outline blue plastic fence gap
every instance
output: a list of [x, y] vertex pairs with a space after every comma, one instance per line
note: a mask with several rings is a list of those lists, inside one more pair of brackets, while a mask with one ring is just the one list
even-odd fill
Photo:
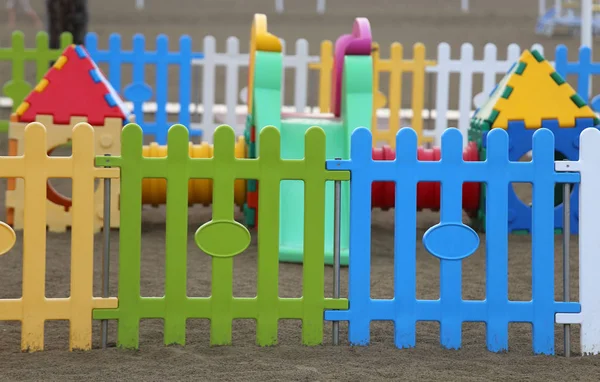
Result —
[[[354, 345], [367, 345], [370, 340], [370, 322], [378, 320], [394, 321], [394, 342], [399, 349], [416, 346], [416, 321], [439, 321], [441, 327], [440, 342], [445, 348], [461, 348], [462, 322], [485, 322], [487, 329], [486, 343], [489, 351], [498, 352], [508, 349], [508, 322], [525, 322], [533, 324], [533, 349], [536, 354], [554, 354], [554, 321], [556, 312], [580, 312], [580, 304], [554, 301], [554, 196], [546, 190], [553, 189], [555, 182], [579, 183], [579, 173], [556, 173], [554, 169], [554, 137], [551, 131], [542, 128], [533, 134], [533, 162], [511, 162], [508, 157], [509, 148], [507, 132], [501, 129], [492, 129], [487, 138], [487, 160], [482, 162], [464, 162], [462, 158], [462, 134], [456, 129], [447, 129], [442, 136], [441, 160], [437, 162], [422, 162], [417, 160], [417, 136], [413, 129], [403, 128], [397, 134], [397, 159], [392, 161], [373, 161], [371, 154], [371, 134], [366, 128], [358, 128], [352, 135], [351, 160], [327, 160], [328, 170], [351, 170], [349, 290], [349, 309], [345, 311], [326, 311], [325, 320], [349, 321], [349, 342]], [[532, 301], [509, 301], [508, 296], [508, 190], [511, 182], [529, 182], [533, 184], [532, 278]], [[373, 181], [396, 181], [395, 239], [394, 252], [394, 298], [387, 300], [370, 298], [371, 214], [371, 185]], [[416, 298], [416, 187], [418, 182], [442, 182], [440, 224], [424, 235], [423, 243], [441, 261], [440, 300], [420, 300]], [[486, 300], [462, 300], [462, 260], [473, 253], [479, 243], [476, 233], [462, 223], [462, 186], [464, 182], [487, 182], [486, 215]], [[458, 232], [470, 238], [465, 245], [451, 237]]]
[[[203, 134], [201, 130], [190, 129], [191, 117], [189, 106], [191, 102], [192, 70], [192, 59], [204, 59], [204, 53], [192, 52], [192, 41], [190, 36], [185, 35], [180, 37], [178, 51], [169, 51], [169, 41], [166, 35], [156, 36], [156, 51], [147, 50], [145, 38], [142, 34], [135, 35], [132, 40], [133, 50], [126, 50], [122, 49], [122, 37], [118, 34], [113, 34], [109, 37], [107, 50], [98, 50], [98, 36], [93, 33], [87, 33], [85, 45], [91, 57], [97, 64], [104, 63], [108, 64], [108, 78], [110, 83], [123, 98], [133, 104], [133, 114], [146, 135], [153, 135], [157, 143], [166, 145], [168, 128], [176, 122], [169, 122], [166, 108], [168, 101], [168, 90], [170, 84], [177, 83], [180, 108], [177, 122], [188, 127], [191, 137], [199, 137]], [[151, 100], [154, 96], [157, 107], [154, 121], [145, 119], [142, 104]], [[122, 71], [123, 65], [132, 65], [132, 83], [122, 86]], [[154, 65], [156, 74], [154, 81], [155, 89], [146, 83], [146, 68], [150, 65]], [[176, 65], [179, 69], [178, 78], [169, 78], [168, 71], [170, 65]]]

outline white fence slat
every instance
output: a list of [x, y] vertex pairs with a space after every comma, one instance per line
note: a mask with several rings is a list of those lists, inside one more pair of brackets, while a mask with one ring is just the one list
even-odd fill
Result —
[[[573, 162], [556, 162], [557, 170], [570, 171], [579, 171], [581, 176], [579, 195], [579, 300], [581, 307], [581, 313], [557, 313], [556, 322], [560, 324], [581, 324], [580, 337], [581, 355], [593, 355], [600, 354], [600, 299], [598, 295], [599, 284], [597, 274], [600, 267], [600, 236], [598, 232], [597, 220], [600, 213], [600, 202], [598, 198], [600, 191], [600, 177], [596, 174], [600, 164], [600, 130], [593, 128], [587, 128], [580, 135], [580, 146], [579, 161]], [[566, 168], [567, 164], [571, 168]]]
[[458, 127], [463, 135], [463, 139], [465, 146], [468, 140], [468, 129], [470, 124], [471, 110], [472, 112], [473, 75], [477, 68], [475, 65], [474, 56], [474, 51], [473, 47], [470, 43], [466, 43], [461, 46], [461, 52], [460, 61], [462, 62], [460, 74], [459, 87], [459, 116]]
[[436, 136], [434, 144], [441, 142], [441, 134], [448, 126], [447, 116], [449, 101], [449, 88], [451, 65], [451, 56], [450, 45], [446, 43], [439, 43], [437, 50], [437, 66], [427, 68], [428, 71], [433, 72], [437, 74], [436, 87], [436, 95], [435, 108], [436, 112], [435, 129], [435, 134]]
[[294, 105], [298, 111], [305, 110], [307, 103], [307, 92], [309, 84], [308, 81], [309, 47], [308, 42], [304, 39], [300, 39], [296, 41], [296, 50], [293, 62], [294, 72], [295, 70], [294, 89]]
[[202, 61], [203, 70], [202, 77], [202, 83], [198, 85], [202, 86], [202, 103], [204, 107], [200, 126], [203, 131], [203, 139], [212, 142], [212, 137], [214, 129], [214, 119], [213, 110], [211, 106], [215, 104], [215, 96], [214, 92], [215, 88], [216, 50], [216, 39], [212, 36], [206, 36], [203, 41], [204, 58]]
[[[484, 54], [483, 61], [485, 67], [493, 67], [494, 63], [498, 61], [497, 54], [497, 48], [495, 44], [487, 43], [484, 48]], [[486, 70], [483, 74], [483, 90], [484, 94], [489, 95], [494, 88], [497, 82], [496, 80], [497, 74], [495, 70]]]

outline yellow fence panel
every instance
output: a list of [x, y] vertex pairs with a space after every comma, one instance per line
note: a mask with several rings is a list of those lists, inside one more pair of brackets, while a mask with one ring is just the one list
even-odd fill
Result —
[[[98, 178], [119, 178], [118, 169], [94, 168], [95, 146], [93, 127], [86, 123], [77, 124], [73, 130], [72, 157], [49, 157], [46, 150], [47, 130], [41, 123], [35, 122], [26, 126], [24, 152], [22, 156], [0, 157], [0, 178], [23, 178], [25, 183], [24, 198], [25, 205], [23, 237], [23, 286], [21, 298], [0, 300], [0, 320], [22, 321], [21, 349], [25, 351], [36, 351], [44, 349], [44, 325], [46, 320], [70, 320], [69, 349], [91, 350], [92, 334], [92, 309], [97, 308], [117, 308], [117, 298], [93, 298], [94, 205], [88, 201], [94, 193], [94, 181]], [[46, 184], [49, 178], [72, 178], [73, 221], [71, 235], [71, 296], [66, 298], [45, 298], [46, 251]]]

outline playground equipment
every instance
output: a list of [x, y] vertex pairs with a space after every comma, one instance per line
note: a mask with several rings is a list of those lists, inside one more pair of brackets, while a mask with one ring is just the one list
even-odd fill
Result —
[[[354, 128], [361, 126], [369, 127], [371, 123], [373, 95], [372, 91], [373, 65], [371, 54], [372, 37], [369, 22], [364, 18], [357, 18], [354, 23], [352, 34], [342, 36], [335, 42], [334, 67], [332, 79], [332, 115], [281, 114], [281, 84], [283, 56], [279, 39], [268, 32], [266, 15], [258, 14], [254, 19], [250, 52], [248, 112], [246, 133], [250, 158], [255, 158], [260, 148], [260, 132], [264, 126], [275, 126], [281, 133], [281, 156], [285, 159], [302, 159], [304, 152], [304, 135], [311, 126], [319, 126], [325, 131], [327, 138], [327, 158], [349, 158], [350, 137]], [[302, 181], [285, 180], [281, 184], [280, 211], [280, 248], [279, 255], [281, 261], [302, 262], [304, 235], [304, 185]], [[333, 260], [333, 182], [328, 182], [324, 190], [326, 194], [325, 208], [327, 212], [325, 229], [326, 263], [331, 264]], [[248, 226], [256, 227], [259, 222], [258, 203], [259, 183], [250, 179], [248, 186], [248, 200], [246, 208], [246, 221]], [[342, 210], [341, 263], [348, 264], [348, 184], [342, 187]]]
[[[249, 147], [249, 157], [256, 157], [260, 130], [255, 126], [275, 125], [282, 133], [281, 151], [284, 158], [300, 159], [303, 152], [303, 134], [310, 126], [320, 125], [328, 135], [327, 159], [346, 158], [349, 154], [349, 138], [354, 128], [371, 126], [369, 116], [361, 112], [373, 102], [372, 83], [368, 82], [373, 76], [368, 47], [371, 43], [369, 23], [364, 19], [356, 19], [352, 34], [339, 37], [335, 47], [334, 73], [332, 81], [332, 115], [281, 115], [281, 50], [276, 37], [268, 33], [265, 15], [256, 15], [253, 31], [249, 86], [249, 116], [247, 122], [246, 137]], [[579, 135], [583, 129], [598, 124], [594, 112], [537, 52], [525, 51], [473, 118], [469, 143], [462, 154], [465, 161], [485, 160], [485, 137], [490, 128], [502, 127], [507, 129], [511, 142], [511, 160], [517, 161], [531, 149], [531, 137], [536, 128], [547, 127], [560, 138], [557, 144], [557, 159], [577, 160]], [[303, 183], [296, 181], [283, 181], [280, 203], [280, 261], [302, 262], [304, 216], [301, 212], [304, 204]], [[485, 189], [476, 183], [467, 182], [463, 186], [463, 208], [472, 219], [475, 227], [485, 230]], [[531, 231], [531, 208], [519, 200], [511, 186], [509, 186], [509, 232]], [[440, 183], [424, 182], [417, 185], [417, 209], [440, 210]], [[372, 186], [372, 208], [392, 209], [395, 202], [395, 184], [375, 181]], [[333, 185], [329, 183], [326, 187], [326, 261], [331, 265], [333, 246]], [[259, 184], [251, 179], [248, 184], [248, 196], [245, 208], [247, 225], [254, 228], [258, 223], [258, 201]], [[348, 190], [345, 184], [342, 189], [341, 254], [342, 265], [348, 264]], [[440, 161], [440, 147], [418, 149], [418, 159], [424, 161]], [[394, 160], [394, 150], [386, 146], [373, 149], [372, 156], [374, 160]], [[555, 229], [562, 229], [562, 200], [559, 196], [555, 214]], [[573, 215], [572, 230], [577, 233], [577, 215]], [[577, 206], [576, 189], [572, 196], [572, 205]]]
[[[440, 210], [440, 203], [441, 187], [440, 183], [430, 182], [422, 182], [417, 185], [417, 211], [425, 209], [436, 211]], [[372, 208], [381, 208], [383, 211], [395, 207], [395, 184], [391, 182], [373, 182], [371, 195], [372, 201]], [[467, 212], [469, 216], [476, 217], [480, 204], [480, 183], [466, 182], [463, 186], [463, 194], [462, 198], [463, 204], [463, 209]], [[440, 147], [426, 148], [420, 146], [417, 150], [417, 159], [420, 161], [439, 161], [441, 158], [441, 152]], [[382, 148], [372, 148], [372, 158], [375, 160], [396, 160], [396, 152], [388, 146], [383, 146]], [[463, 152], [463, 161], [479, 161], [479, 154], [476, 142], [470, 142]]]
[[[117, 93], [87, 53], [84, 47], [72, 45], [66, 48], [63, 54], [11, 117], [11, 123], [9, 127], [9, 156], [22, 155], [25, 149], [24, 131], [27, 124], [34, 121], [43, 123], [50, 131], [47, 149], [48, 155], [61, 146], [69, 144], [72, 138], [72, 127], [78, 123], [87, 122], [100, 132], [96, 137], [96, 153], [100, 155], [120, 155], [121, 130], [124, 124], [133, 120]], [[52, 232], [64, 232], [72, 223], [71, 199], [57, 192], [48, 181], [47, 186], [48, 229]], [[22, 179], [9, 179], [6, 195], [7, 223], [17, 230], [23, 229], [24, 207], [23, 201], [24, 187]], [[166, 181], [162, 179], [144, 179], [142, 186], [142, 203], [155, 206], [166, 203]], [[202, 179], [189, 182], [189, 204], [211, 205], [212, 197], [212, 181]], [[101, 183], [94, 193], [95, 212], [94, 227], [98, 232], [102, 225], [104, 213], [102, 199], [105, 187]], [[111, 206], [111, 228], [118, 228], [120, 223], [120, 210], [117, 203], [120, 192], [120, 186], [117, 181], [111, 189], [111, 198], [114, 202]], [[189, 153], [191, 158], [208, 158], [213, 156], [212, 146], [206, 143], [195, 145], [189, 144]], [[144, 155], [151, 158], [164, 157], [167, 153], [167, 147], [153, 143], [143, 148]], [[245, 197], [245, 182], [238, 179], [235, 183], [235, 203], [242, 207]], [[236, 158], [245, 158], [245, 144], [242, 136], [238, 138], [235, 149]]]
[[[547, 9], [544, 4], [540, 5], [540, 10], [545, 12], [539, 16], [536, 26], [536, 33], [550, 37], [554, 35], [557, 28], [564, 29], [569, 33], [574, 35], [579, 33], [582, 26], [581, 0], [568, 0], [563, 3], [563, 0], [556, 0], [554, 6]], [[600, 1], [594, 0], [592, 7], [592, 30], [594, 35], [600, 34]]]
[[[95, 137], [95, 153], [99, 155], [118, 155], [120, 148], [121, 127], [131, 119], [119, 97], [82, 46], [68, 46], [44, 77], [24, 100], [11, 117], [9, 128], [9, 156], [21, 156], [26, 149], [24, 135], [27, 124], [34, 121], [42, 123], [51, 131], [47, 144], [46, 151], [50, 154], [60, 146], [69, 144], [72, 138], [72, 127], [79, 122], [88, 122], [100, 132]], [[47, 191], [48, 227], [50, 231], [59, 232], [65, 231], [72, 221], [71, 200], [57, 193], [47, 180]], [[6, 194], [7, 223], [18, 229], [23, 229], [24, 207], [24, 186], [23, 179], [9, 179]], [[98, 231], [103, 222], [102, 196], [104, 191], [102, 183], [93, 195], [96, 213], [94, 225]], [[111, 207], [111, 227], [117, 227], [119, 220], [119, 210], [116, 204]], [[118, 200], [119, 185], [115, 184], [111, 191], [113, 200]], [[47, 174], [50, 179], [52, 174]]]
[[[532, 138], [535, 131], [540, 128], [546, 128], [553, 132], [556, 139], [555, 147], [557, 160], [565, 159], [575, 161], [579, 156], [579, 137], [584, 129], [598, 125], [599, 121], [593, 111], [575, 91], [537, 51], [524, 51], [518, 62], [514, 64], [490, 95], [486, 103], [476, 111], [472, 119], [469, 134], [469, 140], [478, 143], [481, 161], [486, 159], [486, 139], [490, 129], [499, 128], [507, 130], [510, 142], [509, 160], [518, 161], [526, 154], [532, 150]], [[531, 207], [524, 204], [516, 195], [513, 188], [509, 184], [509, 231], [531, 231], [532, 223]], [[556, 229], [562, 229], [562, 194], [555, 202], [554, 220]], [[578, 185], [571, 192], [571, 204], [575, 210], [578, 205]], [[482, 193], [479, 210], [478, 219], [483, 222], [485, 213], [484, 206], [485, 194]], [[572, 233], [578, 233], [578, 214], [571, 214]]]
[[[575, 91], [537, 51], [524, 51], [518, 62], [514, 64], [490, 95], [487, 101], [477, 110], [472, 119], [469, 134], [469, 142], [463, 153], [463, 160], [468, 161], [486, 160], [487, 135], [492, 128], [501, 128], [507, 130], [510, 142], [509, 160], [518, 161], [532, 149], [533, 133], [540, 128], [550, 129], [556, 138], [555, 149], [555, 159], [575, 161], [579, 159], [579, 137], [584, 129], [598, 125], [599, 121], [593, 111]], [[463, 188], [463, 208], [472, 219], [472, 225], [479, 229], [485, 230], [485, 206], [486, 190], [477, 183], [464, 183]], [[508, 232], [532, 232], [532, 209], [518, 198], [511, 184], [508, 187], [509, 201]], [[440, 210], [440, 183], [419, 183], [417, 187], [417, 209]], [[395, 184], [387, 182], [374, 182], [372, 188], [372, 207], [387, 209], [395, 206]], [[554, 226], [558, 231], [563, 229], [563, 198], [561, 186], [557, 185], [555, 192]], [[440, 148], [427, 149], [420, 147], [417, 152], [418, 159], [424, 161], [440, 161]], [[388, 146], [373, 149], [373, 160], [395, 160], [395, 152]], [[575, 210], [579, 202], [578, 196], [579, 186], [575, 184], [570, 195], [571, 204]], [[575, 213], [571, 215], [570, 227], [572, 233], [578, 234], [579, 213]]]

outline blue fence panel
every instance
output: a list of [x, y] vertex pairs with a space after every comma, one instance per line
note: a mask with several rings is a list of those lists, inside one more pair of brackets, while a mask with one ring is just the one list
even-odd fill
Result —
[[592, 56], [590, 48], [584, 46], [580, 47], [578, 60], [575, 62], [568, 62], [568, 48], [563, 44], [557, 46], [555, 53], [555, 69], [565, 80], [568, 75], [577, 75], [577, 92], [582, 99], [589, 100], [590, 90], [590, 76], [600, 74], [600, 63], [592, 62]]
[[[349, 321], [349, 340], [352, 344], [365, 345], [369, 343], [371, 320], [390, 320], [394, 322], [396, 347], [403, 348], [416, 346], [416, 321], [440, 321], [440, 343], [447, 348], [460, 348], [463, 322], [485, 322], [487, 327], [487, 344], [489, 351], [508, 350], [508, 322], [527, 322], [533, 324], [533, 348], [535, 353], [553, 354], [554, 350], [554, 317], [557, 312], [580, 312], [580, 305], [576, 303], [555, 302], [554, 297], [554, 195], [554, 183], [579, 183], [579, 173], [555, 173], [554, 168], [554, 136], [549, 130], [541, 129], [533, 135], [533, 160], [529, 162], [510, 162], [507, 132], [501, 129], [492, 129], [487, 138], [487, 160], [482, 162], [464, 162], [462, 158], [462, 135], [457, 129], [447, 129], [442, 136], [441, 160], [437, 162], [422, 162], [417, 160], [417, 136], [413, 129], [403, 128], [397, 134], [397, 158], [392, 161], [373, 161], [371, 154], [372, 133], [362, 127], [353, 133], [350, 160], [329, 160], [326, 167], [331, 170], [349, 170], [351, 174], [349, 289], [349, 309], [345, 311], [326, 311], [325, 318], [332, 321]], [[509, 301], [508, 295], [508, 193], [512, 181], [533, 183], [533, 199], [532, 266], [533, 280], [531, 301]], [[389, 300], [370, 298], [371, 198], [371, 184], [375, 181], [392, 181], [396, 183], [394, 267], [394, 298]], [[423, 238], [423, 243], [430, 253], [440, 259], [440, 298], [436, 300], [416, 300], [416, 189], [418, 182], [441, 182], [441, 208], [440, 223], [428, 230]], [[487, 182], [486, 215], [486, 300], [462, 300], [462, 260], [476, 251], [480, 239], [473, 230], [462, 223], [462, 186], [464, 182]]]
[[[144, 36], [139, 34], [133, 37], [133, 49], [129, 51], [123, 50], [121, 36], [117, 34], [112, 34], [109, 39], [108, 50], [98, 50], [98, 36], [90, 32], [86, 37], [85, 45], [90, 55], [96, 63], [107, 63], [109, 67], [108, 74], [109, 81], [119, 94], [123, 96], [125, 101], [133, 102], [133, 112], [137, 122], [142, 128], [145, 134], [152, 134], [158, 144], [166, 144], [167, 138], [167, 132], [170, 125], [168, 121], [167, 109], [169, 81], [178, 81], [178, 91], [180, 108], [178, 122], [189, 127], [191, 123], [191, 117], [189, 107], [191, 102], [192, 60], [205, 57], [202, 53], [192, 52], [192, 39], [188, 36], [181, 36], [179, 40], [179, 51], [169, 52], [169, 41], [167, 35], [159, 35], [156, 39], [156, 51], [146, 50], [146, 44]], [[149, 121], [144, 118], [143, 103], [151, 100], [154, 93], [157, 106], [154, 121]], [[145, 82], [146, 65], [156, 65], [156, 77], [154, 83], [154, 89]], [[122, 87], [122, 68], [124, 64], [132, 65], [132, 83]], [[168, 72], [169, 65], [176, 65], [179, 69], [179, 80], [169, 79]], [[190, 129], [190, 136], [200, 136], [202, 131]]]

